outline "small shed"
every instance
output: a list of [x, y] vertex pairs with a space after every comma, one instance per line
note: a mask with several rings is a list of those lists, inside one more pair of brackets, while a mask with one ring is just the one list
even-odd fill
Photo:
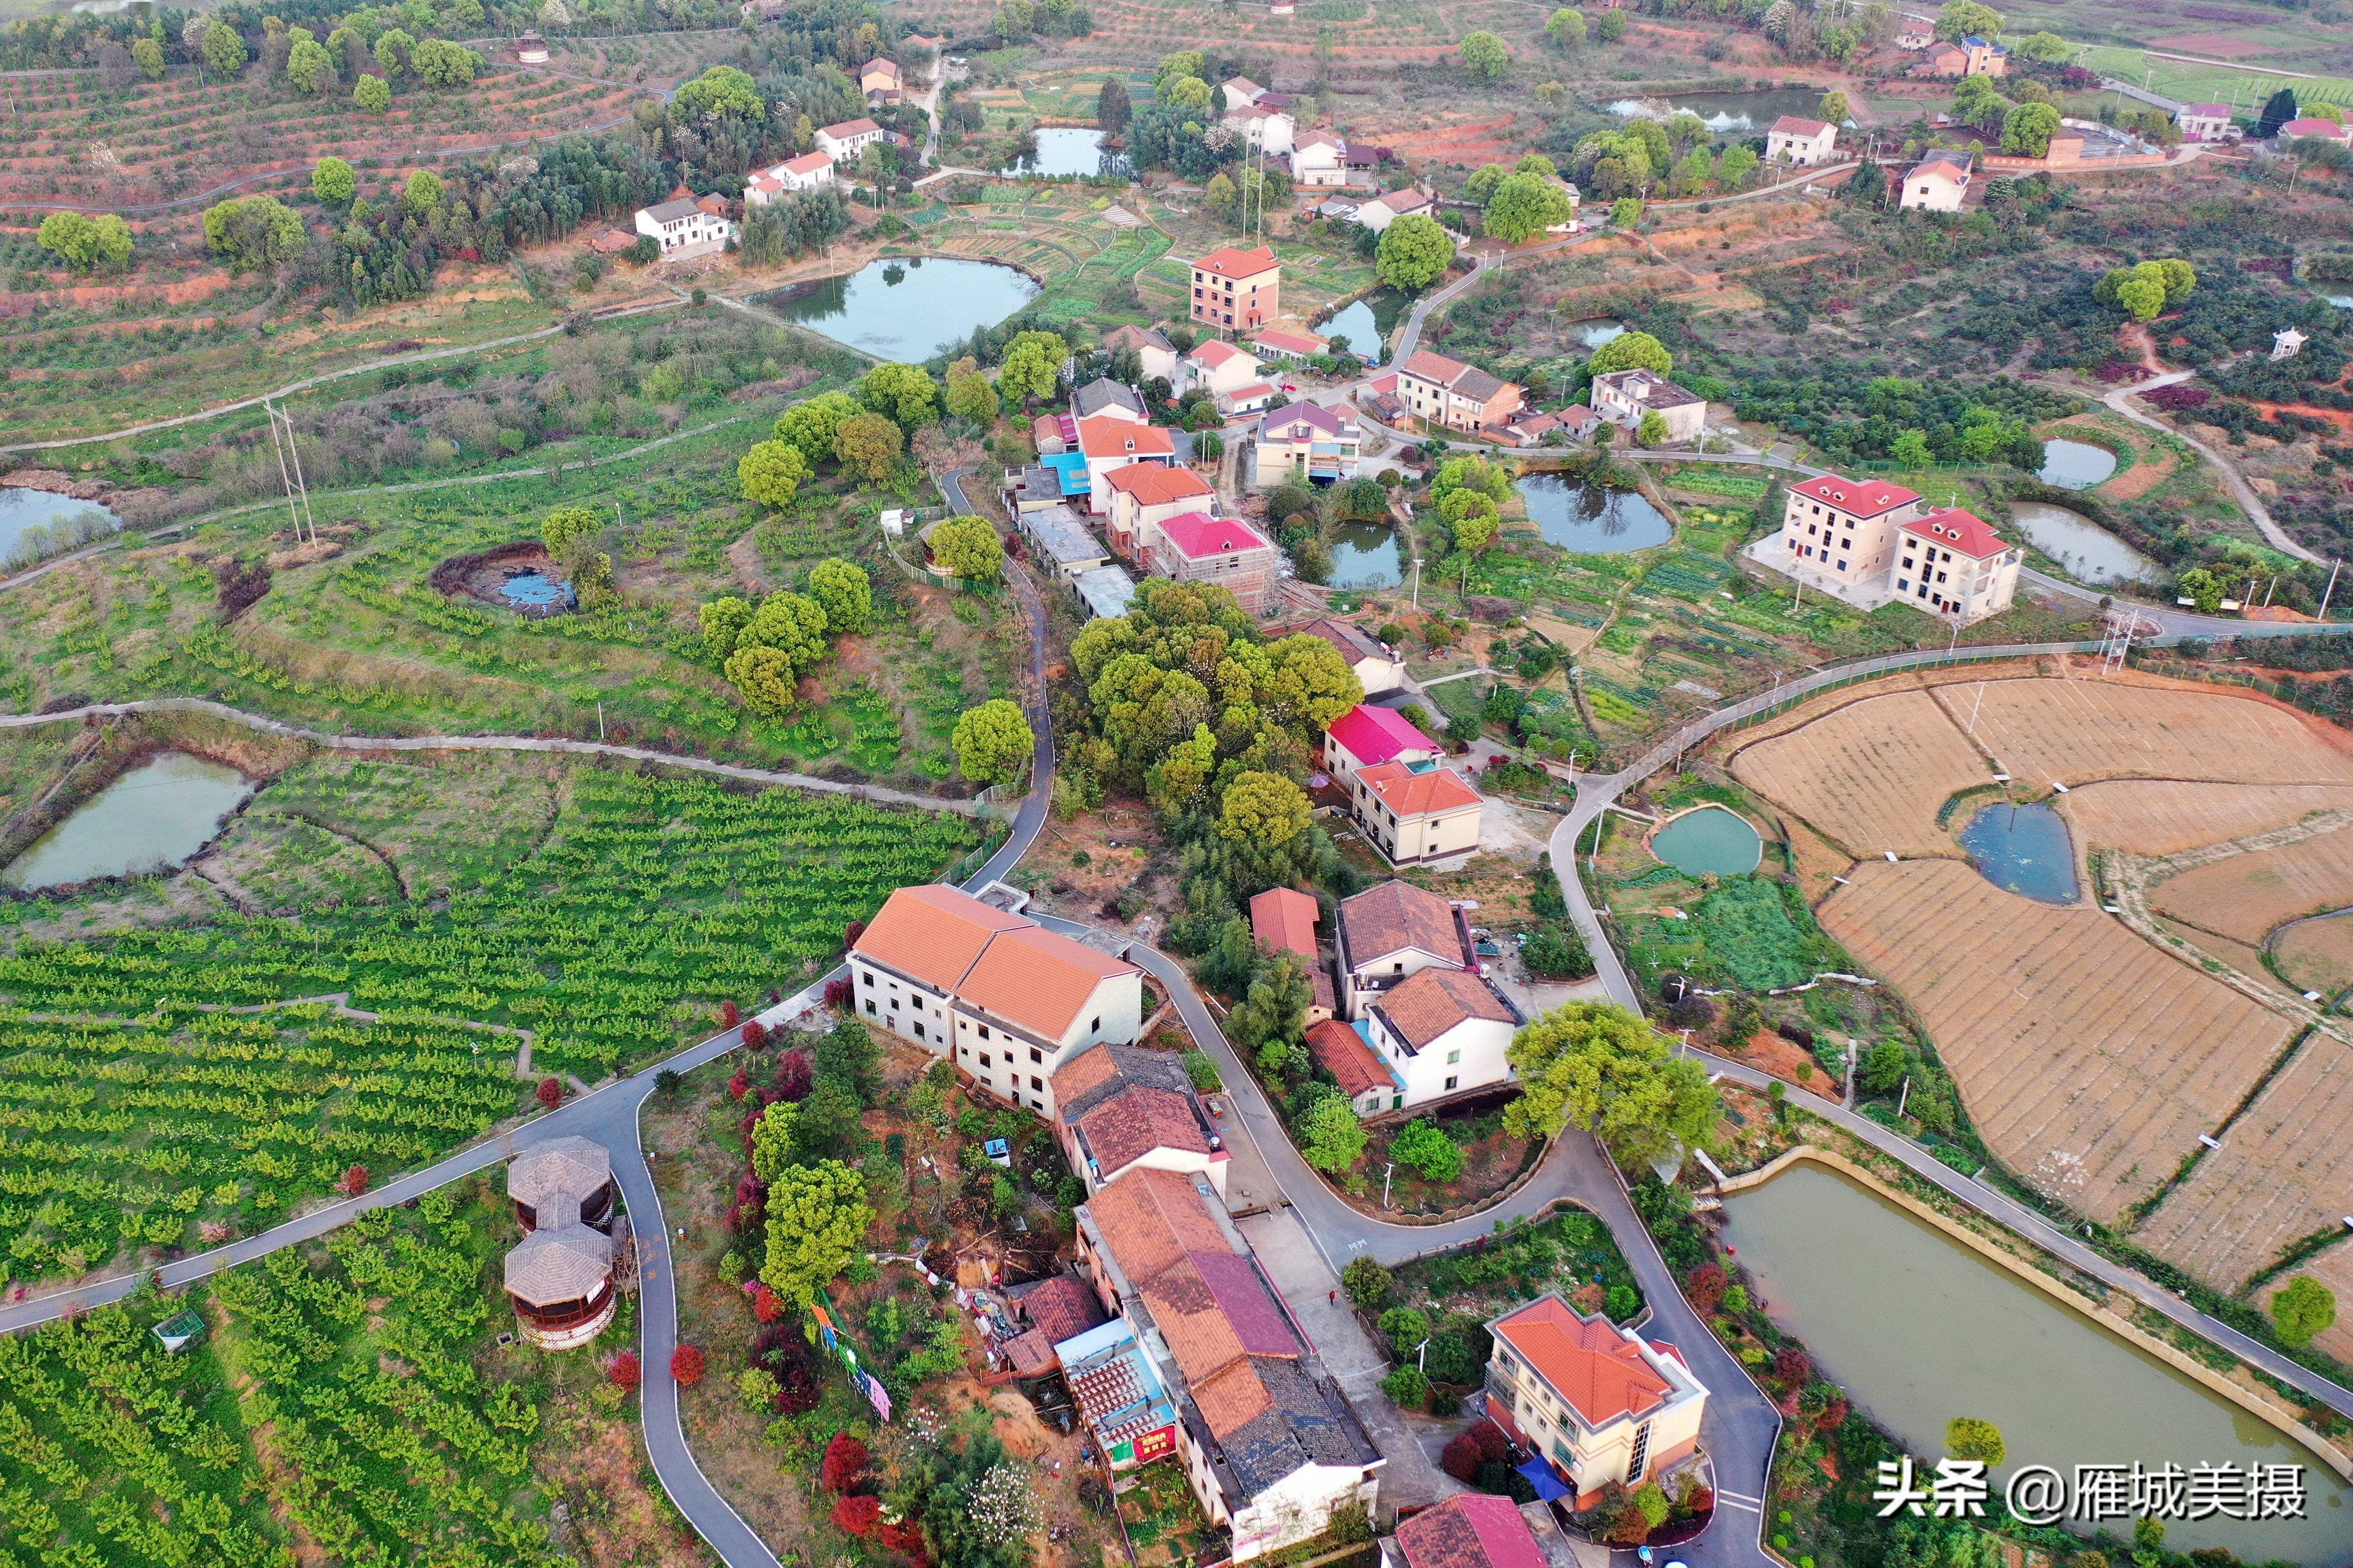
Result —
[[205, 1319], [195, 1308], [188, 1308], [156, 1324], [151, 1331], [168, 1353], [179, 1354], [204, 1336], [207, 1327]]

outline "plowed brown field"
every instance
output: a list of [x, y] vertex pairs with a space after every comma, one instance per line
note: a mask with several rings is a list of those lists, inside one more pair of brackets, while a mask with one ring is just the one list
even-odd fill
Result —
[[2183, 872], [2153, 886], [2149, 895], [2152, 908], [2195, 926], [2259, 947], [2273, 928], [2301, 916], [2353, 906], [2353, 827], [2341, 827], [2287, 845], [2235, 856]]
[[[2189, 692], [2088, 679], [2029, 679], [1988, 682], [1974, 736], [2021, 783], [2036, 789], [2097, 779], [2138, 778], [2286, 784], [2353, 784], [2353, 735], [2261, 700], [2218, 690]], [[1975, 700], [1948, 692], [1956, 705]]]
[[1919, 691], [1902, 691], [1856, 701], [1796, 730], [1759, 741], [1736, 752], [1731, 771], [1743, 784], [1796, 813], [1857, 858], [1874, 858], [1890, 848], [1904, 856], [1957, 856], [1957, 846], [1935, 820], [1944, 801], [1958, 790], [1992, 784], [1992, 770], [1930, 694]]
[[2147, 856], [2170, 855], [2200, 846], [2255, 835], [2295, 823], [2313, 812], [2353, 806], [2353, 785], [2253, 785], [2158, 780], [2116, 780], [2073, 788], [2056, 803], [2079, 844], [2127, 849]]
[[[2333, 996], [2353, 987], [2353, 916], [2300, 922], [2281, 934], [2272, 949], [2282, 973], [2301, 989], [2318, 991]], [[2353, 1316], [2353, 1306], [2348, 1306], [2348, 1316]]]
[[2348, 1137], [2348, 1116], [2353, 1116], [2353, 1048], [2329, 1036], [2316, 1034], [2228, 1131], [2221, 1149], [2208, 1153], [2187, 1181], [2142, 1226], [2138, 1237], [2151, 1251], [2225, 1289], [2235, 1291], [2288, 1243], [2321, 1230], [2340, 1226], [2353, 1190], [2353, 1137]]
[[2291, 1024], [2191, 965], [2166, 954], [2094, 909], [2048, 906], [2005, 892], [1957, 860], [1916, 860], [1896, 865], [1864, 862], [1820, 908], [1821, 924], [1867, 967], [1887, 977], [1917, 1009], [1952, 1072], [1986, 1144], [2040, 1189], [2089, 1215], [2111, 1223], [2160, 1187], [2203, 1134], [2221, 1127], [2285, 1045]]

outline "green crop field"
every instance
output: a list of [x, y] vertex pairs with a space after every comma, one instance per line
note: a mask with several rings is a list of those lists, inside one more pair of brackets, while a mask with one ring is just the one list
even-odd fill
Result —
[[2077, 64], [2179, 100], [2236, 102], [2253, 117], [2280, 88], [2293, 88], [2301, 101], [2324, 100], [2343, 106], [2353, 105], [2353, 79], [2330, 74], [2283, 75], [2269, 71], [2166, 58], [2137, 49], [2104, 46], [2084, 49]]
[[[5, 906], [14, 952], [0, 961], [0, 994], [41, 1017], [0, 1026], [0, 1268], [20, 1277], [93, 1268], [123, 1248], [185, 1243], [206, 1223], [262, 1224], [326, 1189], [353, 1163], [385, 1174], [467, 1141], [522, 1105], [513, 1069], [517, 1030], [533, 1032], [532, 1071], [598, 1077], [705, 1031], [720, 1000], [753, 1001], [777, 984], [808, 977], [840, 947], [846, 922], [871, 915], [892, 888], [932, 879], [978, 842], [978, 828], [963, 816], [889, 811], [851, 800], [585, 768], [557, 768], [553, 812], [521, 810], [470, 837], [461, 826], [491, 800], [464, 771], [331, 759], [284, 774], [285, 807], [355, 843], [418, 840], [411, 895], [351, 902], [338, 889], [297, 910], [56, 941], [40, 932], [67, 923], [75, 900], [38, 898]], [[385, 1016], [366, 1026], [314, 1005], [237, 1016], [196, 1011], [348, 993], [350, 1007]], [[394, 795], [412, 803], [403, 820], [385, 810]], [[248, 813], [274, 806], [272, 784]]]

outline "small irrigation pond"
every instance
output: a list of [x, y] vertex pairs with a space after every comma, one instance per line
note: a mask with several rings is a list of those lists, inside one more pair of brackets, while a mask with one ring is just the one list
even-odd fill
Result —
[[1122, 175], [1130, 173], [1125, 156], [1103, 149], [1104, 132], [1099, 129], [1081, 127], [1041, 127], [1033, 132], [1034, 147], [997, 171], [1008, 178]]
[[18, 570], [46, 558], [110, 536], [121, 529], [121, 520], [112, 510], [99, 504], [45, 490], [15, 487], [0, 489], [0, 570]]
[[1981, 875], [2005, 889], [2042, 902], [2063, 905], [2076, 902], [2077, 888], [2072, 841], [2064, 820], [2052, 805], [2042, 803], [2018, 805], [2000, 801], [1978, 807], [1960, 832], [1960, 843]]
[[1348, 304], [1316, 324], [1314, 331], [1327, 339], [1345, 339], [1347, 350], [1371, 364], [1385, 360], [1387, 337], [1405, 311], [1407, 298], [1393, 289], [1381, 289]]
[[[2353, 1506], [2337, 1474], [2281, 1432], [2017, 1279], [2003, 1268], [1858, 1184], [1809, 1163], [1725, 1198], [1726, 1237], [1751, 1278], [1759, 1306], [1805, 1343], [1825, 1374], [1915, 1455], [1942, 1456], [1947, 1423], [1958, 1415], [1990, 1420], [2004, 1435], [2009, 1457], [1999, 1476], [2021, 1464], [2049, 1464], [2069, 1477], [2076, 1465], [2302, 1465], [2307, 1517], [2254, 1521], [2215, 1517], [2168, 1520], [2165, 1544], [2177, 1552], [2224, 1547], [2250, 1564], [2274, 1558], [2320, 1568], [2353, 1565]], [[2130, 1521], [2107, 1523], [2128, 1540]]]
[[2038, 476], [2046, 483], [2067, 489], [2086, 489], [2104, 482], [2115, 473], [2118, 466], [2117, 455], [2105, 447], [2064, 438], [2047, 440], [2044, 444], [2045, 462]]
[[2033, 547], [2081, 582], [2096, 586], [2155, 584], [2163, 581], [2164, 573], [2159, 564], [2073, 510], [2043, 502], [2017, 501], [2011, 504], [2012, 521]]
[[1327, 584], [1334, 588], [1360, 589], [1400, 586], [1402, 582], [1404, 557], [1396, 530], [1377, 523], [1352, 522], [1336, 526], [1332, 531]]
[[222, 826], [257, 787], [253, 781], [225, 764], [179, 752], [166, 752], [123, 773], [0, 870], [0, 885], [30, 892], [98, 879], [173, 868], [186, 863], [217, 835]]
[[1710, 805], [1675, 816], [1653, 835], [1649, 847], [1654, 858], [1693, 877], [1711, 874], [1724, 876], [1745, 875], [1756, 870], [1762, 859], [1762, 837], [1755, 827], [1742, 816], [1724, 806]]
[[754, 296], [753, 302], [834, 340], [888, 362], [919, 363], [969, 337], [976, 328], [994, 326], [1008, 318], [1039, 293], [1039, 286], [1021, 270], [1001, 263], [955, 258], [902, 257], [878, 259], [851, 273]]

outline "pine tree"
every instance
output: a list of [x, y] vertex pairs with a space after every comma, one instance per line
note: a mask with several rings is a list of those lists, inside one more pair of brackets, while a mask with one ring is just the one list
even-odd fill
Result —
[[2294, 89], [2281, 88], [2265, 102], [2255, 134], [2257, 139], [2269, 139], [2275, 136], [2280, 127], [2298, 116], [2298, 106]]

